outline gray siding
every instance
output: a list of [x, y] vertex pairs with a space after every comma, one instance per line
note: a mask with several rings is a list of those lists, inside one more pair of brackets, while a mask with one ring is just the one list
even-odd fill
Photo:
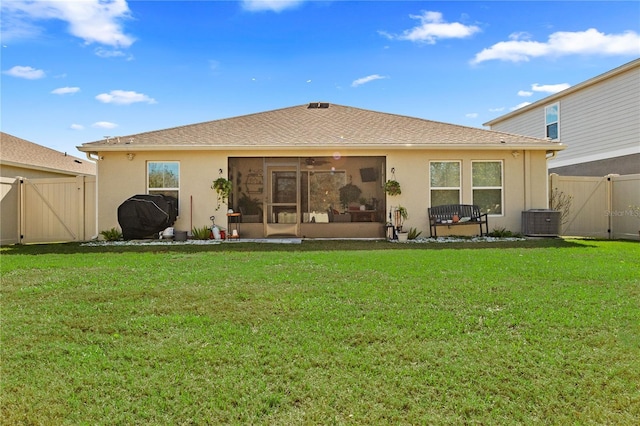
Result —
[[513, 115], [493, 124], [490, 129], [541, 138], [545, 137], [544, 108], [556, 102], [559, 104], [560, 118], [559, 134], [561, 142], [567, 146], [566, 150], [559, 152], [557, 157], [549, 163], [549, 168], [564, 167], [570, 165], [597, 161], [616, 157], [620, 159], [640, 152], [640, 63], [636, 63], [625, 71], [593, 82], [578, 90], [568, 90], [566, 96], [560, 93], [549, 98], [548, 102], [540, 101], [536, 107]]
[[569, 147], [563, 152], [559, 153], [557, 161], [582, 158], [595, 155], [600, 155], [604, 158], [611, 157], [615, 152], [628, 148], [640, 146], [640, 67], [626, 73], [592, 86], [563, 98], [560, 102], [560, 129], [561, 141]]

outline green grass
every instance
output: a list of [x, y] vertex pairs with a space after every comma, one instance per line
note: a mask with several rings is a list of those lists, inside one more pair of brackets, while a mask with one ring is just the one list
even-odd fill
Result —
[[640, 244], [629, 242], [537, 240], [511, 243], [426, 245], [377, 242], [305, 242], [300, 245], [223, 244], [216, 246], [85, 247], [75, 244], [6, 247], [1, 249], [1, 424], [435, 424], [638, 424], [640, 416]]

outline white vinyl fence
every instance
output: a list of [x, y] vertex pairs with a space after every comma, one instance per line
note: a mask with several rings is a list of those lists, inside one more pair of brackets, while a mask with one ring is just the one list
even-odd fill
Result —
[[1, 210], [0, 243], [4, 245], [9, 244], [85, 241], [96, 235], [96, 178], [92, 176], [78, 176], [66, 178], [42, 178], [38, 179], [16, 178], [0, 178]]
[[549, 188], [552, 193], [555, 189], [572, 198], [571, 206], [568, 217], [562, 227], [562, 235], [612, 239], [640, 239], [640, 174], [628, 175], [610, 175], [602, 177], [590, 177], [560, 176], [556, 174], [551, 174]]

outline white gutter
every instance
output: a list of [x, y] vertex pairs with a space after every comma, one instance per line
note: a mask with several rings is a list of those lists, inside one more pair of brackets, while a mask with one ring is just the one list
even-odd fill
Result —
[[125, 147], [119, 146], [92, 146], [90, 151], [85, 151], [79, 147], [80, 151], [87, 153], [88, 157], [95, 161], [100, 159], [89, 157], [90, 154], [98, 155], [97, 152], [141, 152], [164, 151], [268, 151], [303, 150], [307, 152], [327, 150], [343, 150], [347, 151], [358, 150], [402, 150], [419, 149], [458, 150], [462, 149], [507, 150], [535, 150], [558, 151], [563, 150], [567, 147], [559, 143], [547, 144], [538, 146], [525, 144], [466, 144], [440, 144], [418, 145], [414, 144], [394, 145], [348, 145], [302, 146], [298, 145], [284, 146], [251, 146], [241, 145], [209, 146], [193, 145], [189, 146], [181, 145], [167, 145], [155, 146], [143, 145], [139, 146], [129, 145]]

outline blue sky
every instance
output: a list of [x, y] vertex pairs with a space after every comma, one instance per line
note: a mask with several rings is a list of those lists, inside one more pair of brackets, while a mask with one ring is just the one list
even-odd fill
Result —
[[634, 1], [446, 1], [189, 1], [61, 0], [50, 1], [2, 0], [1, 91], [1, 131], [80, 157], [75, 146], [110, 136], [130, 134], [321, 101], [475, 127], [505, 113], [640, 57], [640, 2]]

